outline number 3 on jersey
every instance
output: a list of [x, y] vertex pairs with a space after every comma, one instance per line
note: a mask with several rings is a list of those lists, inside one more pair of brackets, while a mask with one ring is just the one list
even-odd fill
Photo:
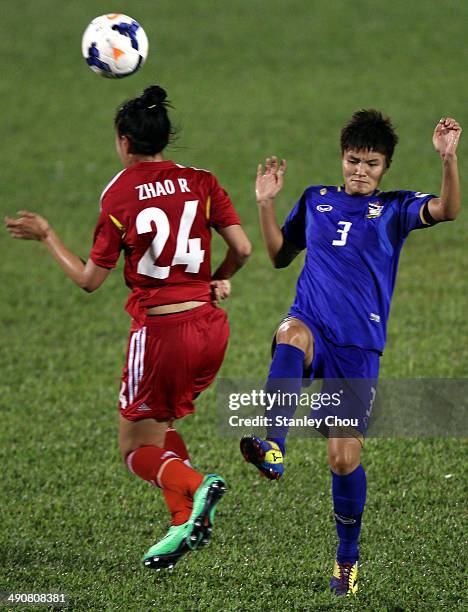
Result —
[[[168, 218], [164, 210], [154, 207], [150, 207], [141, 211], [136, 218], [136, 228], [138, 234], [153, 232], [152, 221], [156, 224], [157, 232], [151, 244], [139, 262], [137, 269], [138, 273], [144, 275], [163, 280], [169, 276], [171, 266], [156, 266], [155, 263], [162, 253], [170, 234], [170, 227]], [[185, 272], [198, 273], [204, 258], [205, 251], [201, 249], [201, 238], [188, 238], [197, 212], [198, 200], [185, 201], [177, 237], [176, 250], [171, 265], [177, 265], [186, 264]]]
[[338, 221], [338, 225], [344, 226], [342, 227], [344, 228], [335, 230], [341, 235], [341, 239], [336, 239], [332, 241], [332, 245], [335, 246], [345, 246], [347, 241], [348, 235], [349, 232], [352, 225], [352, 222], [342, 221]]

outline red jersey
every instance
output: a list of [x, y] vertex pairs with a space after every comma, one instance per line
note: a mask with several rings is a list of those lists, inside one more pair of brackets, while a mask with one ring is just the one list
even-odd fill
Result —
[[106, 268], [114, 268], [123, 249], [125, 256], [124, 274], [126, 283], [131, 290], [126, 309], [138, 324], [142, 324], [146, 307], [189, 301], [210, 301], [211, 261], [211, 227], [220, 228], [241, 223], [228, 195], [209, 171], [182, 166], [171, 161], [137, 163], [117, 174], [105, 189], [101, 197], [101, 212], [95, 229], [93, 246], [89, 256], [96, 265]]

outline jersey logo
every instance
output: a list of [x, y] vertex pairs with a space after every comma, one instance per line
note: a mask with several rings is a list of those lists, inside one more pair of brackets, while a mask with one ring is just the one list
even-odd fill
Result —
[[316, 209], [320, 212], [328, 212], [332, 210], [334, 208], [330, 205], [317, 205]]
[[369, 319], [372, 321], [379, 323], [380, 323], [380, 315], [379, 315], [375, 313], [370, 313]]
[[419, 192], [415, 192], [415, 194], [414, 194], [416, 198], [423, 198], [428, 196], [431, 194]]
[[327, 191], [327, 188], [323, 188], [319, 190], [321, 191], [319, 192], [321, 196], [322, 196], [326, 195]]
[[150, 409], [147, 405], [146, 403], [142, 403], [138, 408], [137, 410], [140, 411], [150, 411]]
[[368, 207], [367, 218], [371, 219], [376, 218], [381, 216], [383, 208], [383, 204], [380, 204], [380, 202], [369, 202]]

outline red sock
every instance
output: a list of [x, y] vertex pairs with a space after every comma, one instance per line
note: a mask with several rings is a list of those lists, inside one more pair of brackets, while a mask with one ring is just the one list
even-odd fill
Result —
[[171, 525], [180, 525], [188, 521], [192, 512], [193, 506], [192, 499], [186, 496], [168, 489], [164, 489], [163, 492], [166, 504], [171, 514], [172, 519], [171, 521]]
[[126, 460], [127, 467], [130, 471], [144, 480], [149, 482], [156, 486], [162, 488], [158, 480], [158, 475], [162, 467], [167, 461], [177, 459], [179, 462], [179, 458], [174, 452], [159, 448], [155, 446], [142, 446], [127, 455]]
[[[192, 499], [180, 493], [166, 489], [163, 493], [168, 507], [172, 516], [171, 525], [179, 525], [188, 521], [190, 517], [193, 507]], [[174, 452], [179, 456], [186, 465], [190, 466], [190, 457], [183, 439], [177, 431], [173, 428], [168, 428], [165, 437], [164, 448]]]
[[171, 451], [153, 446], [142, 446], [133, 451], [127, 456], [126, 461], [129, 470], [143, 479], [157, 486], [192, 497], [203, 480], [203, 476], [183, 463], [178, 455]]
[[180, 459], [165, 462], [159, 475], [159, 482], [163, 489], [168, 489], [174, 492], [177, 492], [185, 496], [192, 498], [199, 487], [203, 479], [203, 475], [197, 472], [193, 468], [186, 466]]
[[179, 433], [173, 428], [167, 428], [164, 444], [164, 448], [171, 451], [175, 452], [182, 460], [185, 464], [190, 466], [190, 457], [186, 446], [183, 439]]

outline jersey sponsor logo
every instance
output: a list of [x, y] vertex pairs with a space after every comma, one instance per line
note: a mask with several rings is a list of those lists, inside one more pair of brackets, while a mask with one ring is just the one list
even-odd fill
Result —
[[415, 194], [414, 194], [416, 198], [423, 198], [428, 196], [431, 194], [419, 192], [415, 192]]
[[380, 315], [379, 315], [375, 313], [370, 313], [369, 319], [378, 323], [380, 323]]
[[333, 206], [324, 204], [321, 204], [316, 207], [316, 209], [320, 212], [328, 212], [332, 210], [333, 208]]
[[371, 219], [374, 218], [380, 217], [382, 213], [383, 209], [383, 204], [377, 201], [378, 202], [369, 202], [368, 207], [367, 218]]

